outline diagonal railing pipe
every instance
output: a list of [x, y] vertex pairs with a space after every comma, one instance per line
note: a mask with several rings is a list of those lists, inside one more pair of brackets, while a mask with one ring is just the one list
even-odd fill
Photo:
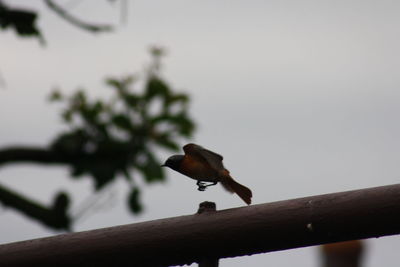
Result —
[[149, 266], [164, 266], [188, 264], [194, 262], [200, 262], [204, 259], [230, 257], [302, 247], [332, 242], [392, 235], [400, 233], [400, 184], [302, 198], [230, 209], [138, 223], [70, 234], [0, 245], [0, 266]]

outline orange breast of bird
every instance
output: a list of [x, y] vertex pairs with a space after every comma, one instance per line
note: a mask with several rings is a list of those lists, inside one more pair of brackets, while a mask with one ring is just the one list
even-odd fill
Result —
[[206, 161], [199, 160], [193, 157], [186, 155], [185, 156], [180, 167], [180, 172], [185, 175], [193, 179], [198, 180], [212, 182], [219, 181], [218, 172], [213, 169]]

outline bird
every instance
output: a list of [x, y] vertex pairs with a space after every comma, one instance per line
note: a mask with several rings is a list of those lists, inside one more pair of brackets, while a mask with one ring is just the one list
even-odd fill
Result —
[[[230, 176], [230, 172], [223, 166], [223, 158], [222, 156], [199, 145], [192, 143], [190, 143], [183, 146], [184, 155], [173, 155], [168, 158], [162, 166], [163, 167], [168, 167], [197, 181], [198, 191], [204, 191], [209, 186], [215, 185], [219, 182], [221, 182], [222, 186], [229, 192], [237, 194], [247, 205], [251, 205], [252, 192], [249, 188], [237, 182]], [[204, 182], [211, 182], [208, 185]]]

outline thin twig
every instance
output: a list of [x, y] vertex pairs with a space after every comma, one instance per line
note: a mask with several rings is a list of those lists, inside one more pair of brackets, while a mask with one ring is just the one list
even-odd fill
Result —
[[104, 32], [113, 30], [111, 25], [99, 25], [91, 24], [84, 22], [68, 13], [67, 11], [60, 6], [54, 3], [53, 1], [49, 0], [44, 0], [45, 4], [53, 11], [61, 17], [70, 23], [78, 27], [89, 31], [96, 32]]

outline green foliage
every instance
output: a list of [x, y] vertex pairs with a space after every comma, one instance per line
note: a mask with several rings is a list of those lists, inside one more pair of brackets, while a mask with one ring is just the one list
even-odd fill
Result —
[[0, 1], [0, 28], [4, 29], [9, 28], [14, 29], [19, 36], [26, 37], [37, 37], [43, 41], [41, 38], [41, 34], [39, 30], [36, 25], [37, 15], [34, 11], [23, 9], [16, 9], [8, 7], [4, 3]]
[[[132, 76], [120, 78], [110, 78], [106, 80], [107, 85], [111, 87], [113, 95], [108, 99], [91, 100], [82, 89], [69, 96], [64, 96], [58, 91], [54, 91], [49, 98], [53, 101], [64, 102], [66, 106], [62, 113], [62, 117], [65, 123], [69, 125], [70, 130], [59, 135], [52, 143], [52, 150], [62, 155], [71, 163], [73, 177], [78, 178], [88, 174], [94, 181], [95, 190], [100, 190], [106, 185], [114, 181], [116, 177], [123, 176], [132, 184], [132, 172], [140, 173], [146, 183], [150, 183], [164, 180], [165, 176], [160, 162], [153, 151], [158, 148], [163, 148], [167, 150], [178, 150], [178, 138], [190, 136], [194, 129], [194, 123], [188, 115], [188, 105], [189, 97], [185, 94], [176, 92], [158, 75], [159, 59], [159, 54], [153, 54], [153, 63], [144, 80], [144, 87], [141, 91], [134, 87], [140, 80]], [[128, 199], [129, 206], [132, 212], [137, 213], [143, 210], [139, 200], [140, 192], [139, 187], [135, 186]]]
[[131, 211], [136, 214], [141, 212], [143, 208], [142, 204], [140, 202], [140, 190], [137, 188], [133, 188], [131, 192], [130, 193], [128, 201]]
[[[48, 147], [33, 147], [17, 146], [0, 150], [0, 166], [10, 163], [27, 162], [42, 164], [63, 164], [71, 167], [72, 178], [90, 177], [93, 181], [95, 191], [101, 190], [121, 176], [125, 177], [131, 190], [127, 198], [128, 205], [133, 213], [139, 213], [144, 209], [140, 200], [141, 190], [137, 183], [137, 176], [143, 177], [145, 183], [161, 181], [165, 178], [155, 151], [161, 148], [177, 151], [179, 138], [188, 137], [193, 133], [194, 125], [187, 112], [189, 99], [187, 95], [175, 92], [159, 75], [161, 67], [160, 60], [165, 51], [158, 47], [153, 47], [151, 51], [153, 58], [152, 64], [144, 79], [135, 79], [133, 75], [121, 78], [110, 78], [105, 81], [112, 90], [113, 96], [108, 99], [91, 99], [83, 89], [67, 97], [57, 90], [50, 95], [51, 101], [64, 103], [65, 107], [61, 113], [62, 120], [68, 125], [68, 130], [59, 134]], [[56, 194], [52, 204], [46, 206], [0, 185], [0, 203], [44, 224], [53, 229], [70, 230], [74, 219], [69, 209], [70, 199], [68, 193], [62, 192]], [[44, 44], [41, 28], [37, 24], [40, 13], [26, 8], [15, 7], [0, 0], [0, 30], [12, 30], [20, 37], [34, 37]], [[73, 16], [57, 1], [45, 0], [44, 4], [52, 12], [72, 25], [85, 31], [94, 32], [107, 32], [112, 28], [108, 25], [98, 25], [85, 22]], [[136, 87], [144, 82], [142, 89]]]

